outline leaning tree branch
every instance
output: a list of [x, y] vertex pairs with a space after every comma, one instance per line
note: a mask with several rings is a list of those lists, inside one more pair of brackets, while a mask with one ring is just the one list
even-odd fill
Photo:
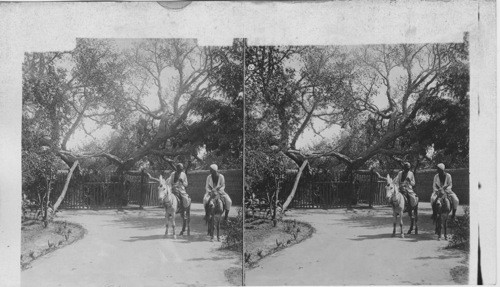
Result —
[[156, 155], [162, 156], [166, 156], [173, 157], [181, 155], [192, 155], [192, 151], [190, 150], [171, 151], [159, 150], [151, 150], [150, 153]]
[[56, 212], [58, 208], [64, 199], [65, 196], [67, 192], [68, 187], [74, 171], [76, 167], [77, 167], [79, 163], [78, 160], [74, 162], [70, 169], [66, 179], [65, 184], [61, 193], [58, 199], [54, 205], [53, 208], [53, 214], [55, 215]]
[[283, 205], [282, 209], [282, 213], [284, 213], [288, 206], [292, 201], [295, 194], [302, 174], [305, 168], [308, 164], [308, 160], [305, 160], [300, 167], [295, 179], [293, 187], [287, 199]]
[[352, 164], [353, 160], [349, 157], [345, 155], [338, 152], [331, 150], [333, 151], [330, 151], [322, 153], [313, 153], [311, 157], [328, 157], [328, 156], [337, 158], [339, 160], [348, 165]]
[[72, 162], [83, 159], [88, 158], [98, 157], [102, 157], [106, 158], [115, 164], [119, 166], [123, 164], [124, 162], [123, 160], [116, 156], [105, 152], [90, 154], [76, 154], [69, 151], [63, 150], [61, 150], [57, 152], [65, 157], [68, 160]]

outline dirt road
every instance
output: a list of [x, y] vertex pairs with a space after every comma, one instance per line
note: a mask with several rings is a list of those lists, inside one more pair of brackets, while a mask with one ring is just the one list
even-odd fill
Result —
[[[219, 250], [220, 242], [211, 242], [206, 236], [206, 228], [202, 219], [203, 212], [201, 204], [193, 204], [191, 222], [191, 237], [164, 238], [164, 212], [158, 208], [148, 208], [144, 210], [106, 211], [64, 211], [58, 216], [58, 220], [65, 220], [78, 223], [85, 227], [88, 232], [83, 239], [34, 261], [31, 268], [21, 273], [22, 286], [128, 286], [196, 286], [231, 285], [225, 275], [226, 270], [241, 270], [241, 260], [237, 253]], [[177, 234], [181, 228], [181, 218], [177, 217]], [[235, 216], [237, 212], [233, 209], [230, 216]]]
[[[445, 250], [447, 241], [437, 241], [432, 228], [430, 217], [431, 212], [429, 204], [421, 203], [420, 214], [419, 235], [406, 235], [406, 238], [392, 238], [392, 211], [387, 207], [349, 211], [344, 209], [330, 210], [294, 210], [286, 218], [309, 222], [317, 230], [310, 239], [265, 258], [260, 262], [258, 267], [245, 272], [246, 285], [366, 285], [446, 284], [450, 285], [459, 283], [453, 280], [450, 270], [453, 268], [466, 269], [466, 253], [454, 250]], [[409, 218], [404, 216], [404, 230], [408, 230]]]

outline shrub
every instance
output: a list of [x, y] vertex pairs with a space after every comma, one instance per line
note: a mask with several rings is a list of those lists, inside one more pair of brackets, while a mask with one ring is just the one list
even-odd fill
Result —
[[450, 240], [448, 247], [451, 248], [462, 249], [467, 250], [469, 249], [470, 231], [469, 207], [470, 206], [464, 206], [464, 215], [460, 217], [456, 217], [454, 224], [454, 232]]
[[238, 215], [234, 218], [228, 218], [223, 234], [225, 235], [225, 239], [223, 243], [222, 248], [231, 250], [240, 251], [242, 250], [243, 240], [243, 229], [242, 231], [243, 223], [243, 219], [242, 208], [238, 208]]
[[[297, 227], [297, 224], [295, 220], [291, 221], [285, 220], [287, 221], [283, 221], [284, 225], [284, 231], [289, 234], [292, 235], [293, 239], [293, 240], [297, 240], [298, 234], [300, 232], [300, 228]], [[288, 241], [287, 243], [289, 244]]]

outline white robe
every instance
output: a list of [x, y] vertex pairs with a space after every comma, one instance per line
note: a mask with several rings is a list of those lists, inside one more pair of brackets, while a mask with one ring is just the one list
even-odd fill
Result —
[[452, 198], [455, 210], [459, 205], [459, 200], [455, 193], [452, 190], [452, 178], [450, 174], [449, 173], [445, 173], [445, 180], [443, 184], [440, 179], [439, 174], [434, 175], [433, 188], [433, 192], [430, 201], [432, 205], [438, 196], [438, 194], [441, 190]]
[[219, 173], [219, 178], [216, 186], [214, 186], [214, 185], [211, 174], [207, 176], [206, 183], [206, 188], [205, 186], [206, 192], [203, 201], [204, 205], [208, 202], [212, 189], [216, 189], [219, 194], [224, 200], [226, 205], [226, 208], [228, 211], [231, 206], [232, 202], [230, 198], [226, 192], [225, 191], [225, 179], [223, 175]]

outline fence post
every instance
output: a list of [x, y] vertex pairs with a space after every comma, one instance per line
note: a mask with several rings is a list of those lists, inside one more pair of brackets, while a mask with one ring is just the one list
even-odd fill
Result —
[[369, 208], [373, 208], [373, 201], [375, 193], [376, 188], [374, 184], [374, 176], [373, 172], [371, 173], [370, 174], [370, 185], [369, 192]]
[[[123, 210], [124, 203], [126, 199], [126, 197], [124, 185], [124, 179], [123, 172], [119, 172], [118, 179], [118, 183], [117, 183], [119, 191], [119, 199], [118, 203], [119, 205], [118, 210]], [[115, 185], [116, 183], [112, 184]]]
[[141, 172], [141, 179], [140, 196], [140, 209], [143, 209], [144, 199], [145, 180], [145, 173], [143, 169]]

